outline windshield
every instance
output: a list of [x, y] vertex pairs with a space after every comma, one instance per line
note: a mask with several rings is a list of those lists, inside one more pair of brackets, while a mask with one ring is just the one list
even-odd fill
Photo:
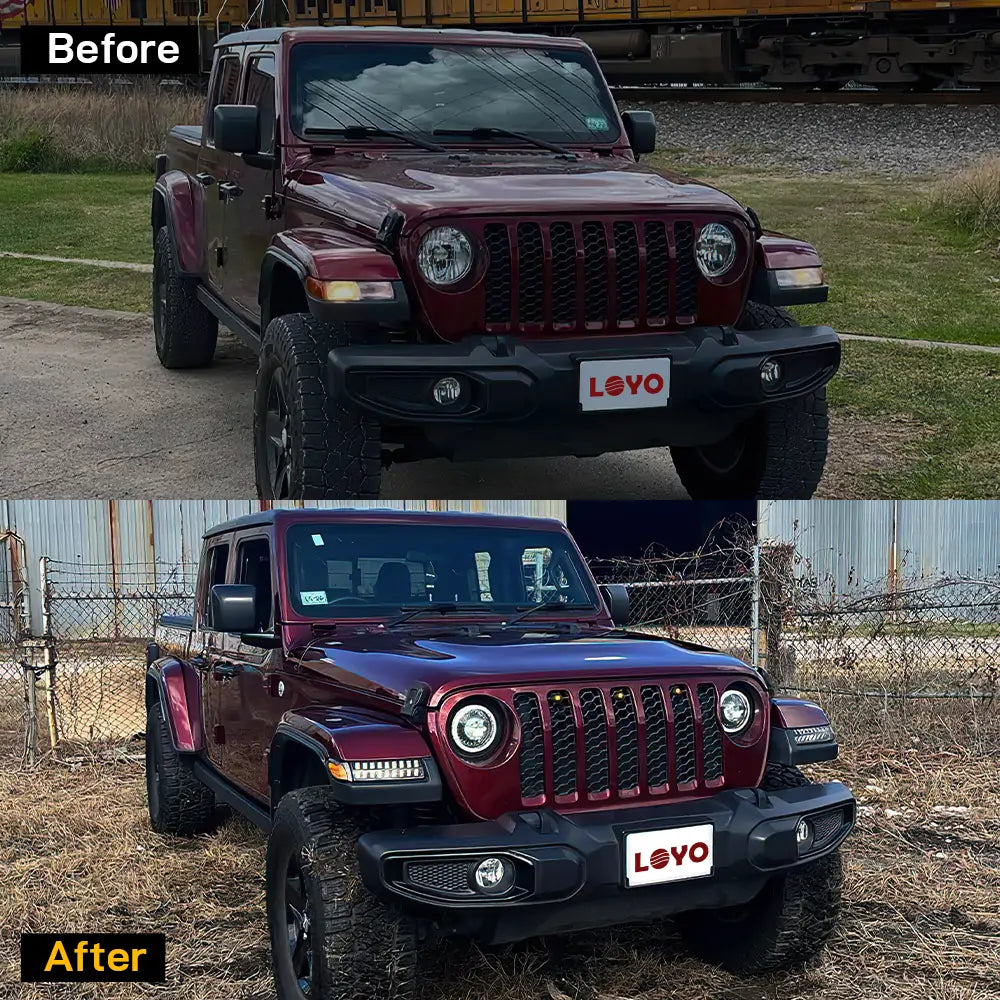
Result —
[[312, 618], [359, 618], [396, 616], [403, 607], [461, 604], [463, 613], [509, 614], [518, 609], [548, 602], [598, 609], [599, 603], [585, 568], [564, 534], [549, 530], [527, 530], [482, 526], [403, 524], [354, 524], [342, 523], [299, 523], [288, 528], [286, 539], [290, 602], [297, 613]]
[[615, 108], [592, 54], [587, 50], [506, 46], [495, 47], [416, 42], [387, 44], [339, 43], [300, 43], [292, 48], [290, 76], [290, 126], [297, 135], [319, 141], [322, 134], [359, 126], [428, 135], [437, 130], [500, 128], [555, 142], [586, 144], [615, 142], [620, 136]]

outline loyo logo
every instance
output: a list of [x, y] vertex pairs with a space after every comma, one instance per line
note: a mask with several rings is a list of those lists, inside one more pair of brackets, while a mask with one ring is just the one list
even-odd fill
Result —
[[708, 844], [703, 841], [698, 841], [690, 845], [684, 844], [672, 845], [668, 848], [657, 848], [648, 855], [648, 861], [644, 859], [642, 851], [636, 852], [634, 859], [634, 872], [639, 873], [645, 873], [652, 869], [660, 870], [672, 864], [679, 866], [683, 865], [686, 861], [692, 864], [699, 864], [707, 860], [711, 851]]
[[589, 390], [592, 398], [600, 397], [604, 395], [619, 396], [627, 391], [633, 396], [643, 393], [653, 396], [663, 392], [666, 386], [663, 376], [657, 372], [627, 374], [623, 377], [619, 375], [611, 375], [600, 385], [597, 377], [591, 376]]
[[670, 381], [670, 358], [645, 358], [604, 361], [583, 361], [580, 366], [580, 407], [584, 410], [629, 409], [666, 406], [668, 402]]

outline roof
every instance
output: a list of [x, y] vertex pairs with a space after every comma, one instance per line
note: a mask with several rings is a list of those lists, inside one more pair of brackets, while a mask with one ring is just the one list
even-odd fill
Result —
[[408, 37], [413, 40], [431, 39], [435, 37], [444, 41], [476, 41], [482, 44], [500, 44], [517, 45], [526, 41], [537, 43], [541, 41], [562, 47], [585, 47], [585, 42], [572, 36], [556, 37], [542, 34], [471, 29], [455, 29], [374, 25], [332, 25], [328, 26], [297, 25], [277, 28], [263, 28], [231, 33], [219, 39], [215, 48], [233, 45], [262, 45], [277, 44], [285, 33], [294, 33], [297, 38], [317, 39], [329, 33], [339, 37], [355, 34]]
[[210, 528], [203, 537], [207, 538], [220, 534], [249, 528], [299, 522], [336, 521], [380, 522], [393, 521], [412, 523], [424, 520], [435, 522], [471, 523], [482, 522], [497, 526], [516, 528], [544, 526], [564, 530], [564, 525], [557, 519], [485, 512], [451, 511], [420, 511], [375, 507], [362, 508], [285, 508], [265, 510], [223, 522]]

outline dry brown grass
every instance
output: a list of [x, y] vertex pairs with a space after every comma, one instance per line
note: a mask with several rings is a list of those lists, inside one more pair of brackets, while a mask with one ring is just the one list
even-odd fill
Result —
[[1000, 238], [1000, 156], [991, 156], [962, 170], [942, 181], [934, 188], [931, 199], [932, 208], [969, 232], [993, 238]]
[[[467, 1000], [484, 995], [520, 1000], [565, 996], [577, 1000], [660, 1000], [699, 997], [847, 1000], [969, 1000], [1000, 995], [1000, 826], [995, 805], [1000, 786], [1000, 744], [952, 742], [945, 727], [912, 719], [907, 726], [888, 725], [849, 738], [838, 764], [816, 771], [850, 783], [860, 801], [860, 824], [845, 850], [847, 880], [843, 924], [820, 964], [812, 970], [744, 982], [686, 957], [670, 923], [568, 936], [485, 953], [455, 942], [432, 954], [426, 1000]], [[0, 995], [55, 1000], [183, 996], [187, 1000], [263, 1000], [272, 996], [263, 899], [264, 836], [240, 820], [232, 820], [216, 834], [190, 842], [153, 834], [145, 816], [142, 765], [130, 763], [87, 762], [72, 769], [47, 761], [28, 774], [11, 763], [0, 774], [0, 802], [5, 820], [0, 851]], [[53, 931], [165, 931], [168, 941], [168, 985], [16, 986], [18, 932]]]
[[197, 91], [161, 87], [156, 79], [137, 78], [133, 86], [104, 86], [99, 83], [89, 87], [4, 89], [0, 93], [0, 155], [0, 160], [7, 160], [5, 169], [58, 170], [69, 169], [152, 170], [155, 153], [162, 151], [167, 130], [174, 124], [199, 124], [204, 109], [204, 97]]

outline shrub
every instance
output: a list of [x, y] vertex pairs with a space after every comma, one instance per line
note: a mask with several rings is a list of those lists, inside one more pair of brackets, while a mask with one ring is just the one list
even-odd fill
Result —
[[993, 156], [966, 168], [938, 184], [931, 197], [931, 208], [934, 214], [946, 219], [969, 234], [988, 237], [992, 240], [1000, 239], [1000, 156]]

